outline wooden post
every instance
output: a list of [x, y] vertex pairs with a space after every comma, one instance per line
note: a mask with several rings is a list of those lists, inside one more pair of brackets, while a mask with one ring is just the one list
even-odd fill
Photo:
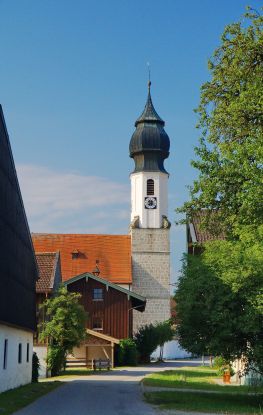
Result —
[[88, 346], [86, 346], [86, 366], [88, 369]]
[[111, 368], [115, 367], [114, 366], [114, 344], [115, 343], [111, 342]]

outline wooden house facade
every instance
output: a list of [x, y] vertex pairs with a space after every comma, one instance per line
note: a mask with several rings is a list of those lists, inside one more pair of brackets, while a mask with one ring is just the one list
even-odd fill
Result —
[[95, 359], [110, 359], [113, 366], [114, 345], [119, 343], [119, 340], [132, 336], [132, 324], [133, 318], [132, 314], [134, 309], [140, 312], [144, 311], [146, 302], [145, 298], [116, 284], [110, 282], [91, 273], [84, 273], [69, 280], [64, 283], [69, 291], [73, 292], [77, 292], [81, 294], [80, 301], [87, 313], [87, 321], [86, 326], [89, 336], [86, 342], [79, 348], [74, 349], [73, 353], [74, 357], [89, 362]]

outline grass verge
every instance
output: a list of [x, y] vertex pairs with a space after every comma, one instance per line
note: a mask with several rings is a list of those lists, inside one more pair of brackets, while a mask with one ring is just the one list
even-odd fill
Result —
[[168, 392], [155, 392], [145, 393], [145, 397], [148, 402], [155, 405], [160, 405], [160, 409], [175, 409], [189, 411], [222, 413], [241, 414], [262, 414], [263, 402], [263, 395], [245, 395], [231, 394], [233, 395], [222, 393], [223, 394], [188, 392], [166, 391]]
[[224, 393], [235, 393], [235, 394], [252, 392], [263, 392], [263, 387], [252, 388], [251, 386], [247, 386], [219, 385], [215, 383], [217, 377], [218, 378], [216, 370], [206, 367], [185, 367], [172, 370], [154, 373], [144, 378], [143, 382], [145, 386], [161, 387], [204, 390], [213, 391], [218, 391]]
[[93, 370], [86, 368], [80, 368], [68, 369], [68, 368], [64, 371], [62, 371], [60, 375], [51, 378], [54, 380], [58, 380], [62, 379], [62, 380], [70, 377], [83, 376], [88, 376], [96, 374], [96, 375], [102, 373], [106, 373], [110, 372], [106, 369], [98, 370]]
[[64, 383], [53, 380], [52, 382], [34, 383], [22, 386], [2, 393], [0, 393], [0, 415], [9, 415], [22, 408], [28, 405], [40, 397], [50, 392], [55, 389]]

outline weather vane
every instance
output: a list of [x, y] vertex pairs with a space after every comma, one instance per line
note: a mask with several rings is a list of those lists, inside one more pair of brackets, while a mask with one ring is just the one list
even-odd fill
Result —
[[150, 90], [151, 82], [151, 77], [150, 64], [151, 63], [147, 62], [148, 72], [148, 87]]

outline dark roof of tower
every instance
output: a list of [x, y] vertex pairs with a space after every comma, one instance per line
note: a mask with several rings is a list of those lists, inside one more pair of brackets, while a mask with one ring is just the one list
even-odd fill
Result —
[[139, 123], [150, 122], [152, 122], [159, 123], [164, 126], [166, 124], [165, 123], [158, 114], [155, 109], [152, 102], [151, 94], [150, 90], [151, 84], [150, 80], [148, 83], [148, 95], [144, 110], [143, 111], [140, 117], [136, 120], [135, 124], [136, 128]]
[[162, 162], [169, 156], [170, 140], [164, 128], [165, 123], [157, 113], [153, 105], [150, 90], [151, 83], [149, 81], [148, 86], [148, 96], [144, 110], [140, 117], [136, 120], [135, 125], [136, 129], [131, 138], [129, 147], [130, 157], [134, 158], [135, 164], [135, 168], [134, 172], [149, 171], [159, 171], [165, 173], [167, 173]]

